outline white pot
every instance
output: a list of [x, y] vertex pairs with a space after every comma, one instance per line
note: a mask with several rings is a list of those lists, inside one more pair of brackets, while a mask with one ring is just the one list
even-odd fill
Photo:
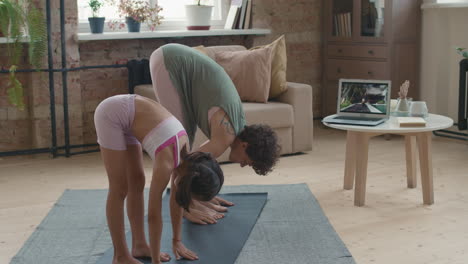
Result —
[[210, 28], [211, 22], [211, 17], [213, 6], [201, 5], [187, 5], [185, 6], [187, 21], [187, 29], [190, 30], [207, 30]]

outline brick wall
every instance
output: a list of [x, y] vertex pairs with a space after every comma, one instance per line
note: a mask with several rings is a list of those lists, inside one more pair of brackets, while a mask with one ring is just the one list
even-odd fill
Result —
[[[269, 43], [282, 34], [286, 36], [288, 59], [288, 68], [287, 77], [288, 81], [306, 83], [313, 86], [314, 116], [320, 116], [321, 37], [321, 0], [255, 0], [252, 11], [253, 27], [271, 29], [273, 34], [266, 36], [239, 36], [175, 38], [134, 40], [91, 41], [76, 43], [72, 37], [76, 32], [76, 0], [66, 0], [67, 60], [68, 66], [108, 65], [127, 60], [148, 58], [155, 49], [167, 43], [179, 43], [191, 46], [202, 45], [206, 46], [240, 44], [249, 47]], [[50, 146], [50, 127], [48, 75], [44, 73], [35, 73], [25, 77], [27, 82], [28, 106], [27, 114], [19, 112], [8, 104], [3, 87], [0, 88], [0, 151], [30, 147], [34, 148]], [[70, 120], [71, 144], [96, 143], [93, 119], [94, 110], [99, 102], [110, 96], [127, 92], [127, 71], [124, 67], [117, 69], [92, 69], [68, 73], [68, 87]], [[61, 74], [55, 73], [55, 82], [58, 144], [63, 145], [63, 122]], [[53, 25], [54, 57], [55, 67], [60, 68], [60, 49], [58, 8], [57, 4], [53, 4]], [[4, 76], [0, 76], [0, 83], [4, 81]], [[5, 45], [0, 45], [1, 50]]]

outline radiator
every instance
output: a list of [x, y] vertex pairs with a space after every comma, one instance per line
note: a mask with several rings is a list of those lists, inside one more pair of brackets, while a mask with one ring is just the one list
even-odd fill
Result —
[[465, 130], [467, 129], [468, 107], [468, 59], [464, 59], [460, 61], [459, 89], [459, 100], [458, 123], [458, 129], [461, 130]]
[[145, 59], [141, 59], [143, 60], [131, 60], [127, 63], [128, 73], [128, 92], [131, 94], [135, 93], [134, 92], [134, 88], [136, 85], [145, 84], [152, 84], [149, 65], [149, 60]]

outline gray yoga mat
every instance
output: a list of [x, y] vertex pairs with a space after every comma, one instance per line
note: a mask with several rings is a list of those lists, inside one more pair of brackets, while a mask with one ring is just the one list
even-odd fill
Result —
[[[242, 194], [237, 193], [233, 194], [226, 194], [220, 195], [225, 199], [233, 202], [235, 206], [229, 208], [229, 212], [225, 213], [225, 217], [216, 224], [212, 225], [199, 225], [191, 223], [184, 218], [182, 228], [182, 241], [186, 247], [197, 253], [199, 260], [189, 261], [184, 259], [177, 261], [172, 252], [172, 230], [169, 206], [169, 195], [165, 195], [163, 202], [163, 230], [161, 242], [161, 251], [169, 253], [172, 257], [168, 264], [181, 263], [193, 263], [216, 264], [220, 263], [233, 264], [237, 258], [260, 214], [265, 204], [267, 197], [267, 193], [248, 193]], [[95, 264], [108, 264], [112, 263], [113, 253], [113, 248], [110, 248]], [[128, 245], [131, 249], [131, 234], [129, 231], [126, 235]], [[151, 259], [138, 259], [145, 264], [151, 264]]]
[[[296, 184], [292, 185], [265, 185], [223, 186], [223, 192], [249, 193], [268, 192], [268, 200], [260, 216], [250, 234], [235, 263], [244, 264], [296, 263], [307, 264], [351, 264], [355, 263], [350, 253], [333, 228], [324, 214], [318, 203], [305, 184]], [[95, 264], [112, 245], [106, 223], [105, 210], [105, 203], [107, 190], [67, 190], [57, 202], [49, 213], [12, 260], [10, 264]], [[126, 229], [130, 230], [127, 222]], [[221, 259], [220, 264], [225, 264]]]

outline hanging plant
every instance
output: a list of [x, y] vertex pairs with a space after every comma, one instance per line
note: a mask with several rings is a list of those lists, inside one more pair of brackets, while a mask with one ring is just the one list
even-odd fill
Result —
[[35, 7], [29, 0], [0, 0], [0, 31], [7, 39], [7, 50], [9, 70], [10, 72], [9, 81], [6, 85], [7, 92], [10, 103], [22, 110], [24, 109], [23, 94], [23, 86], [16, 76], [16, 72], [22, 53], [22, 43], [26, 38], [24, 35], [27, 34], [27, 40], [25, 42], [29, 44], [28, 53], [29, 61], [35, 69], [40, 68], [42, 60], [46, 52], [47, 38], [45, 22], [44, 18], [40, 10]]

